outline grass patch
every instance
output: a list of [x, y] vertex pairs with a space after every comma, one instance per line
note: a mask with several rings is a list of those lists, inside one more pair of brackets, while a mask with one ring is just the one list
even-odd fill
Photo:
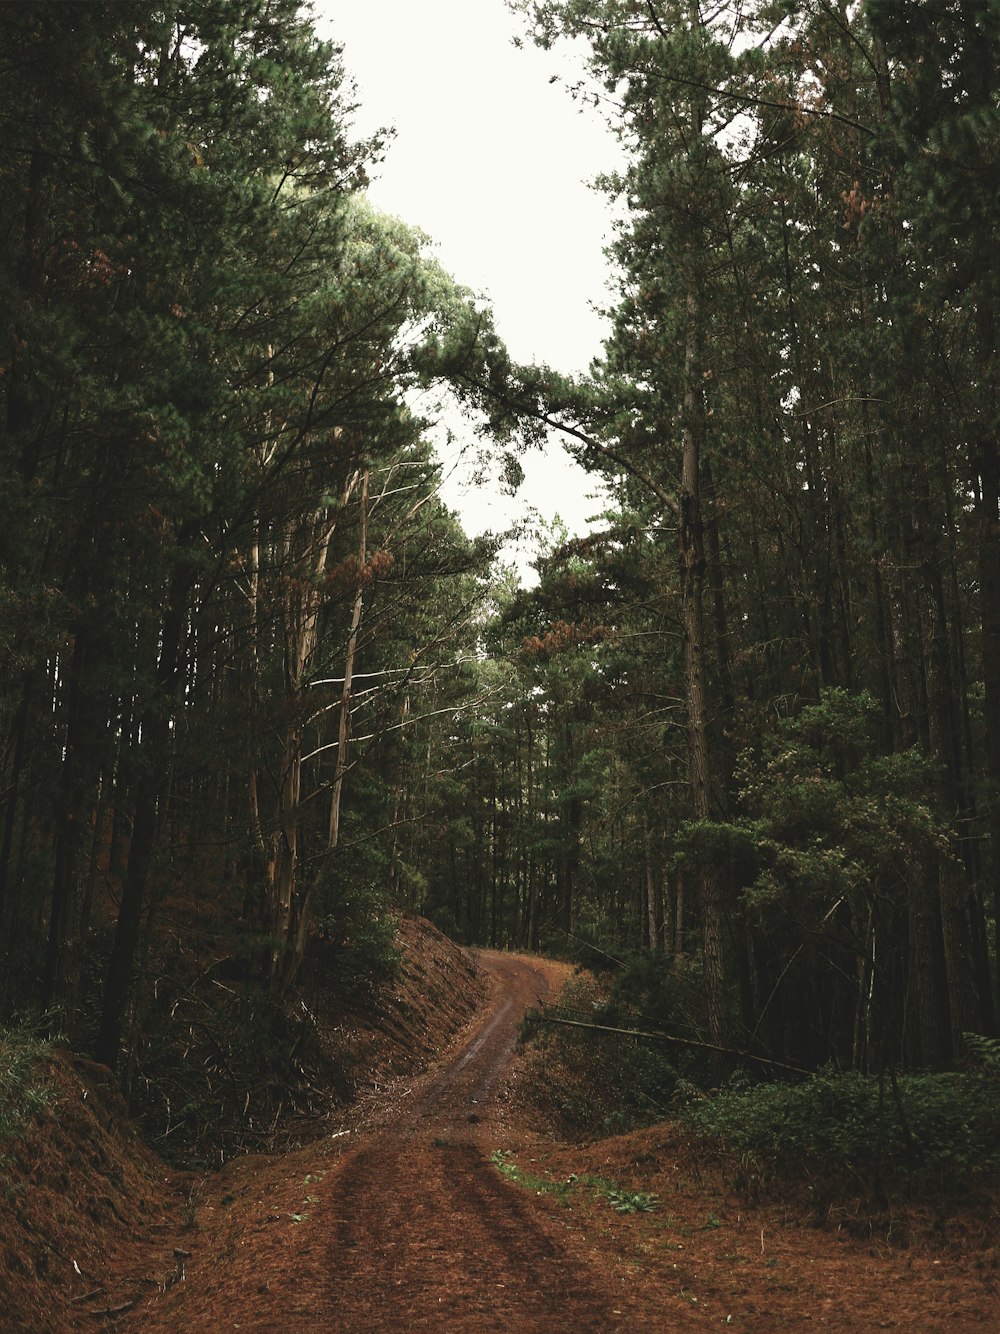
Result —
[[632, 1191], [609, 1179], [589, 1174], [572, 1174], [558, 1181], [550, 1176], [527, 1171], [511, 1160], [509, 1151], [497, 1149], [492, 1156], [492, 1162], [501, 1175], [515, 1184], [538, 1195], [548, 1194], [568, 1203], [573, 1193], [584, 1189], [606, 1202], [617, 1212], [627, 1214], [652, 1211], [658, 1208], [659, 1202], [657, 1195], [648, 1192]]
[[0, 1029], [0, 1158], [11, 1142], [22, 1135], [29, 1120], [49, 1106], [53, 1097], [52, 1089], [38, 1076], [38, 1068], [49, 1055], [50, 1045], [36, 1034], [27, 1023]]

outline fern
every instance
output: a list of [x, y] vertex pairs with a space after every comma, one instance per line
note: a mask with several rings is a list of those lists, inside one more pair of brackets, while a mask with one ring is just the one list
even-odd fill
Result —
[[987, 1075], [1000, 1075], [1000, 1038], [990, 1037], [985, 1035], [973, 1033], [963, 1033], [963, 1039], [969, 1056], [974, 1063], [980, 1066]]

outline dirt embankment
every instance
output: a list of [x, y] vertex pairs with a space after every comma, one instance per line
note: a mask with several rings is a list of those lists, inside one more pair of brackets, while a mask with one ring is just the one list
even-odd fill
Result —
[[996, 1251], [968, 1217], [966, 1236], [903, 1248], [830, 1217], [826, 1229], [802, 1226], [802, 1217], [783, 1205], [748, 1206], [730, 1190], [723, 1174], [670, 1124], [584, 1146], [557, 1143], [533, 1130], [522, 1082], [531, 1065], [514, 1054], [515, 1028], [525, 1008], [555, 991], [568, 969], [535, 959], [483, 954], [487, 998], [429, 1072], [380, 1076], [370, 1098], [329, 1126], [325, 1137], [278, 1158], [243, 1159], [208, 1179], [166, 1176], [134, 1141], [120, 1151], [137, 1175], [124, 1181], [125, 1193], [148, 1190], [120, 1225], [142, 1228], [145, 1240], [100, 1269], [99, 1257], [88, 1252], [86, 1274], [75, 1278], [65, 1265], [81, 1234], [61, 1233], [58, 1263], [28, 1276], [38, 1289], [58, 1277], [64, 1303], [46, 1308], [59, 1317], [0, 1328], [46, 1330], [108, 1327], [145, 1334], [186, 1334], [235, 1329], [258, 1331], [404, 1331], [681, 1330], [725, 1327], [767, 1333], [813, 1325], [833, 1330], [964, 1330], [1000, 1328]]
[[[209, 1234], [199, 1224], [205, 1200], [227, 1196], [243, 1182], [283, 1176], [285, 1158], [239, 1159], [219, 1175], [179, 1171], [167, 1167], [141, 1140], [107, 1069], [57, 1050], [47, 1070], [38, 1072], [51, 1094], [50, 1106], [0, 1158], [0, 1333], [60, 1334], [62, 1330], [113, 1328], [151, 1298], [186, 1282], [188, 1266]], [[403, 917], [397, 934], [402, 958], [399, 978], [356, 1014], [347, 1014], [323, 1040], [340, 1045], [357, 1078], [357, 1101], [350, 1110], [337, 1106], [332, 1092], [324, 1112], [310, 1123], [296, 1118], [276, 1128], [276, 1143], [328, 1141], [330, 1130], [377, 1113], [392, 1083], [434, 1062], [482, 1002], [485, 986], [473, 959], [422, 919]]]
[[134, 1328], [149, 1331], [212, 1329], [220, 1311], [240, 1311], [241, 1327], [260, 1331], [353, 1330], [614, 1328], [613, 1297], [589, 1271], [587, 1251], [567, 1244], [560, 1224], [535, 1211], [531, 1196], [504, 1181], [490, 1162], [490, 1145], [510, 1133], [499, 1088], [513, 1057], [516, 1028], [526, 1008], [544, 998], [562, 967], [512, 956], [485, 955], [479, 960], [491, 983], [488, 1004], [441, 1067], [419, 1079], [398, 1081], [387, 1091], [376, 1120], [284, 1161], [280, 1178], [254, 1176], [234, 1198], [207, 1201], [201, 1213], [206, 1245], [202, 1259], [192, 1257], [187, 1283], [135, 1313]]

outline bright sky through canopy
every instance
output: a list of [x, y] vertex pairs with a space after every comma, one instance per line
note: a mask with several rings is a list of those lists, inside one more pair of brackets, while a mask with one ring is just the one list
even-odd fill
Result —
[[[544, 362], [566, 372], [582, 372], [599, 351], [605, 325], [591, 304], [605, 304], [606, 265], [602, 249], [610, 232], [609, 207], [586, 183], [618, 162], [618, 147], [596, 111], [573, 102], [567, 89], [583, 72], [571, 55], [512, 46], [523, 25], [501, 0], [317, 0], [318, 31], [343, 44], [346, 70], [357, 83], [360, 103], [355, 130], [364, 135], [386, 125], [396, 130], [384, 163], [373, 171], [372, 203], [429, 233], [442, 263], [458, 280], [490, 299], [500, 332], [516, 360]], [[471, 530], [502, 527], [531, 504], [548, 519], [557, 513], [575, 531], [600, 504], [586, 498], [594, 485], [553, 442], [545, 457], [525, 460], [527, 482], [514, 503], [482, 494], [445, 494]]]

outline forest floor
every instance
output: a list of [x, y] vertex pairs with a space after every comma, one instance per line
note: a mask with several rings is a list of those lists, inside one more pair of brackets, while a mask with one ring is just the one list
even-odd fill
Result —
[[[814, 1325], [829, 1329], [963, 1330], [1000, 1328], [1000, 1257], [988, 1229], [969, 1211], [948, 1217], [937, 1240], [910, 1235], [906, 1246], [831, 1211], [821, 1227], [804, 1210], [774, 1199], [748, 1206], [673, 1122], [584, 1145], [560, 1143], [539, 1130], [530, 1113], [529, 1064], [514, 1050], [517, 1026], [526, 1009], [555, 993], [570, 967], [523, 956], [483, 953], [477, 957], [486, 982], [485, 998], [428, 1071], [390, 1077], [317, 1141], [280, 1156], [241, 1158], [208, 1178], [169, 1171], [117, 1125], [113, 1148], [103, 1138], [119, 1113], [93, 1067], [74, 1066], [78, 1099], [58, 1121], [67, 1144], [83, 1131], [81, 1116], [97, 1114], [87, 1153], [106, 1188], [92, 1186], [82, 1209], [65, 1147], [51, 1139], [45, 1172], [7, 1196], [18, 1233], [0, 1229], [0, 1331], [116, 1328], [124, 1333], [199, 1334], [214, 1331], [553, 1331], [735, 1329], [772, 1332]], [[52, 1203], [48, 1222], [30, 1208], [32, 1185], [66, 1205], [65, 1218]]]

